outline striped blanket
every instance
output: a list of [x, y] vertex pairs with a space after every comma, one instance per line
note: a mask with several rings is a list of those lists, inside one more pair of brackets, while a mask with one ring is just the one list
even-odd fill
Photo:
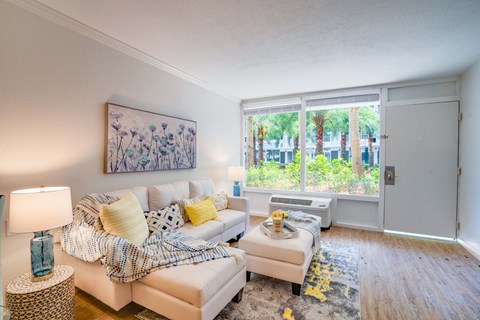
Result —
[[118, 198], [103, 194], [92, 194], [83, 198], [75, 208], [73, 212], [73, 222], [63, 228], [62, 249], [69, 254], [84, 261], [92, 262], [100, 259], [108, 277], [113, 281], [120, 283], [131, 282], [159, 269], [181, 265], [192, 264], [231, 256], [225, 247], [216, 244], [193, 238], [177, 232], [152, 233], [141, 246], [137, 246], [126, 239], [108, 234], [103, 230], [99, 216], [99, 209], [101, 204], [116, 201]]
[[317, 250], [320, 245], [321, 220], [321, 218], [313, 215], [307, 214], [301, 211], [294, 211], [288, 210], [286, 212], [288, 216], [288, 223], [289, 223], [297, 228], [300, 228], [309, 231], [313, 236], [314, 246]]

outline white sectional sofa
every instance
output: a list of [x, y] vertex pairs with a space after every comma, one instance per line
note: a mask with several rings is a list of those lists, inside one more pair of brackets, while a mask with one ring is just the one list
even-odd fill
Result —
[[[94, 263], [86, 262], [62, 252], [59, 257], [60, 263], [72, 266], [75, 270], [75, 282], [76, 286], [116, 310], [133, 301], [171, 319], [213, 319], [226, 305], [232, 299], [241, 299], [242, 290], [246, 282], [246, 272], [245, 255], [243, 251], [235, 248], [228, 248], [235, 257], [214, 260], [192, 265], [187, 265], [158, 270], [134, 282], [123, 284], [113, 282], [105, 275], [105, 271], [98, 261]], [[249, 222], [249, 204], [247, 198], [235, 197], [229, 197], [230, 208], [218, 212], [218, 218], [210, 220], [198, 226], [194, 226], [189, 222], [176, 230], [190, 236], [203, 239], [212, 242], [223, 242], [236, 237], [240, 238], [244, 233]], [[184, 181], [147, 187], [141, 186], [107, 193], [120, 197], [130, 191], [134, 193], [144, 210], [158, 210], [168, 206], [177, 200], [215, 193], [213, 182], [209, 180]]]

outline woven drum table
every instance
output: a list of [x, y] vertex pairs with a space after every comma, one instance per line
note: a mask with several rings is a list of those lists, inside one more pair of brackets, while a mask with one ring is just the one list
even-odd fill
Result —
[[31, 281], [32, 273], [26, 273], [18, 277], [9, 283], [6, 289], [6, 304], [12, 314], [13, 319], [36, 319], [40, 320], [53, 319], [75, 319], [75, 296], [74, 271], [72, 267], [64, 265], [58, 265], [53, 269], [54, 274], [51, 278], [41, 281]]

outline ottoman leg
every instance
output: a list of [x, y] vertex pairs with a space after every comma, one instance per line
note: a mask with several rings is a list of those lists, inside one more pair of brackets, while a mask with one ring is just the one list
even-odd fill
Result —
[[243, 287], [232, 299], [233, 302], [237, 303], [241, 302], [243, 295]]
[[299, 296], [300, 296], [301, 292], [301, 284], [293, 283], [292, 284], [292, 294]]
[[249, 282], [251, 278], [251, 273], [252, 272], [248, 271], [246, 273], [246, 281]]

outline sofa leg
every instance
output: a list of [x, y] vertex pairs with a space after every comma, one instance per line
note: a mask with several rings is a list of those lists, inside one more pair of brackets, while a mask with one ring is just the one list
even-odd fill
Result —
[[241, 302], [241, 301], [243, 297], [243, 287], [232, 299], [233, 302], [237, 303]]
[[238, 241], [244, 236], [244, 232], [242, 232], [236, 236], [236, 240]]
[[301, 292], [301, 284], [293, 283], [292, 284], [292, 294], [299, 296], [300, 296]]
[[251, 273], [252, 272], [248, 271], [246, 273], [246, 282], [249, 282], [251, 278]]

